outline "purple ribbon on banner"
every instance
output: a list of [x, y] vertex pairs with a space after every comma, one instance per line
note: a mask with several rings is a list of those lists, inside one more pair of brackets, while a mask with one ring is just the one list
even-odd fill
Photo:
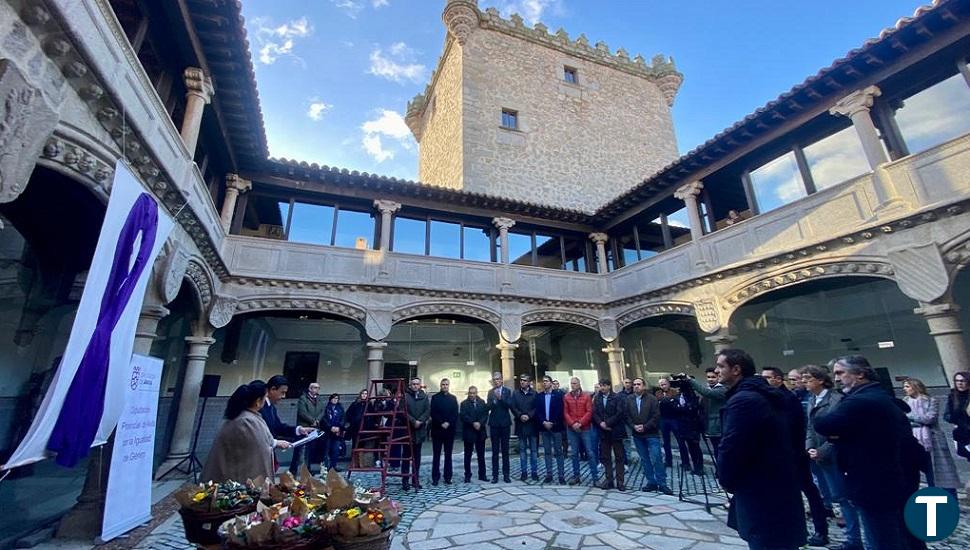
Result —
[[[56, 462], [62, 466], [73, 467], [87, 454], [96, 436], [104, 410], [104, 401], [110, 358], [111, 336], [124, 311], [141, 275], [151, 258], [157, 233], [158, 213], [156, 202], [147, 194], [142, 192], [135, 202], [120, 232], [111, 269], [104, 292], [96, 326], [73, 379], [47, 445], [48, 450], [57, 453]], [[140, 233], [141, 239], [135, 260], [129, 267], [135, 242]]]

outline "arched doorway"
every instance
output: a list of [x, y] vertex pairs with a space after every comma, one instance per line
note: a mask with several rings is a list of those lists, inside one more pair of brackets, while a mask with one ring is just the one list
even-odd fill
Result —
[[849, 354], [865, 355], [875, 367], [888, 369], [888, 376], [914, 376], [933, 386], [945, 385], [945, 378], [937, 351], [924, 319], [912, 312], [919, 304], [903, 295], [894, 281], [862, 276], [821, 279], [781, 288], [758, 297], [738, 308], [731, 317], [730, 333], [738, 338], [735, 345], [749, 352], [759, 367], [775, 366], [786, 370], [811, 363], [825, 364], [834, 357]]
[[[14, 201], [0, 205], [0, 214], [4, 227], [0, 231], [0, 462], [4, 462], [25, 435], [52, 380], [69, 336], [103, 220], [105, 205], [83, 185], [54, 171], [38, 166], [21, 196]], [[39, 491], [52, 496], [41, 514], [0, 516], [0, 547], [11, 547], [17, 538], [59, 517], [74, 504], [84, 482], [87, 460], [69, 471], [47, 460], [17, 469], [0, 485], [0, 500], [10, 509], [26, 509], [34, 506]]]
[[656, 385], [659, 378], [675, 373], [684, 372], [696, 377], [703, 377], [704, 367], [713, 366], [713, 351], [703, 339], [703, 334], [694, 317], [685, 315], [663, 315], [643, 319], [624, 327], [619, 336], [621, 345], [624, 349], [627, 375], [642, 377], [651, 385]]
[[400, 378], [421, 377], [429, 393], [437, 392], [441, 378], [448, 378], [451, 383], [451, 392], [462, 398], [470, 385], [475, 385], [483, 394], [490, 386], [491, 373], [501, 369], [497, 345], [499, 340], [498, 333], [494, 326], [485, 321], [465, 316], [435, 315], [401, 320], [393, 326], [385, 341], [388, 345], [384, 352], [384, 378]]
[[[529, 374], [534, 380], [547, 374], [560, 381], [560, 387], [568, 391], [570, 378], [575, 376], [579, 378], [585, 391], [591, 392], [596, 390], [599, 379], [610, 377], [610, 370], [606, 354], [602, 350], [606, 344], [597, 331], [587, 327], [574, 324], [555, 322], [540, 322], [523, 326], [520, 339], [515, 354], [515, 375]], [[622, 381], [613, 381], [616, 385]]]

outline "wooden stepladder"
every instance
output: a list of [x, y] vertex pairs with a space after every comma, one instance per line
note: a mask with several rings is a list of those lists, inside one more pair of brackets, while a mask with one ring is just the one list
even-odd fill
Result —
[[[349, 476], [356, 472], [380, 473], [381, 482], [380, 491], [382, 495], [386, 493], [386, 485], [388, 477], [400, 477], [405, 485], [418, 486], [418, 474], [413, 462], [415, 458], [412, 431], [408, 418], [405, 391], [407, 382], [403, 379], [373, 379], [370, 383], [368, 397], [361, 420], [356, 444], [352, 450], [350, 466], [347, 471]], [[404, 468], [391, 472], [389, 467], [392, 460], [401, 461], [412, 460], [408, 473], [403, 473]], [[363, 458], [369, 454], [374, 455], [376, 460], [374, 466], [363, 466]], [[382, 390], [389, 390], [389, 395], [384, 395]]]

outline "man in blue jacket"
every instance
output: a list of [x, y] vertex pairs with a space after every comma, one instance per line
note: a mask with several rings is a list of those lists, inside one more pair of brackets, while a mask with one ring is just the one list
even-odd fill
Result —
[[807, 535], [800, 486], [797, 476], [796, 461], [803, 448], [803, 442], [796, 448], [793, 426], [793, 414], [787, 397], [756, 374], [754, 360], [740, 349], [724, 349], [718, 355], [719, 382], [728, 388], [728, 399], [722, 410], [722, 437], [718, 452], [718, 476], [722, 487], [733, 495], [727, 524], [737, 529], [740, 537], [746, 541], [751, 549], [795, 550], [806, 543]]
[[[290, 441], [312, 432], [315, 428], [291, 425], [282, 421], [279, 416], [276, 404], [284, 398], [288, 389], [288, 381], [283, 375], [273, 375], [267, 383], [267, 397], [260, 412], [270, 431], [275, 438]], [[300, 453], [295, 450], [293, 456], [290, 467], [290, 471], [295, 474], [300, 462]]]
[[553, 454], [556, 460], [559, 484], [565, 484], [564, 471], [563, 440], [566, 428], [564, 418], [563, 399], [564, 391], [553, 389], [553, 379], [547, 375], [542, 377], [542, 392], [535, 398], [535, 411], [533, 416], [536, 420], [542, 442], [545, 458], [545, 473], [544, 484], [553, 482], [552, 465]]

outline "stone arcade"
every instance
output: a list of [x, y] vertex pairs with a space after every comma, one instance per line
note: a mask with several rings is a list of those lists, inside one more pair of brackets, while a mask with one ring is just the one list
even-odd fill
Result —
[[[678, 159], [669, 110], [682, 79], [669, 58], [635, 56], [589, 40], [478, 9], [474, 0], [449, 0], [444, 7], [445, 44], [439, 66], [426, 91], [407, 106], [407, 122], [420, 142], [421, 183], [268, 157], [255, 79], [237, 1], [7, 0], [0, 3], [0, 274], [0, 452], [10, 453], [27, 427], [65, 345], [99, 229], [116, 159], [125, 158], [179, 224], [155, 267], [134, 347], [165, 359], [156, 462], [162, 471], [188, 454], [203, 374], [221, 375], [220, 397], [240, 383], [286, 371], [295, 397], [310, 380], [321, 379], [325, 390], [354, 395], [372, 377], [421, 375], [432, 389], [446, 376], [456, 391], [485, 382], [489, 373], [622, 378], [705, 368], [723, 345], [742, 345], [764, 363], [788, 368], [861, 351], [891, 375], [913, 374], [942, 389], [954, 372], [970, 370], [967, 346], [970, 246], [970, 1], [935, 0]], [[32, 482], [59, 496], [44, 513], [54, 518], [73, 504], [83, 483], [40, 463], [0, 486], [15, 507], [30, 501]], [[60, 526], [64, 535], [91, 530], [83, 510], [97, 507], [101, 462], [95, 454], [78, 504]], [[528, 89], [509, 89], [499, 104], [491, 86], [507, 86], [481, 60], [500, 55]], [[220, 422], [222, 401], [216, 399], [203, 418], [202, 454]], [[0, 518], [0, 547], [30, 527], [13, 516]], [[560, 150], [582, 160], [573, 167], [555, 161]], [[566, 128], [590, 139], [560, 142]]]

